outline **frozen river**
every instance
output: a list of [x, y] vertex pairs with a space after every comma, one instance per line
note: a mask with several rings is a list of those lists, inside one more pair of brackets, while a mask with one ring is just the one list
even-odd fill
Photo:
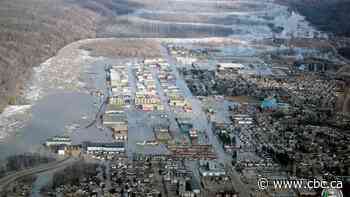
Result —
[[274, 36], [283, 38], [298, 37], [311, 38], [315, 36], [326, 36], [323, 33], [318, 31], [309, 24], [304, 17], [294, 12], [286, 6], [280, 5], [270, 0], [237, 0], [233, 1], [227, 0], [204, 0], [206, 1], [194, 0], [187, 1], [181, 0], [166, 0], [162, 1], [152, 0], [129, 0], [132, 2], [142, 5], [126, 15], [115, 18], [114, 23], [109, 24], [100, 32], [101, 36], [143, 37], [175, 37], [179, 38], [184, 37], [238, 37], [242, 39], [257, 40], [265, 38], [270, 38]]
[[[112, 141], [111, 133], [106, 130], [102, 131], [95, 126], [85, 128], [95, 117], [101, 102], [101, 98], [93, 96], [86, 91], [76, 92], [60, 90], [53, 90], [50, 94], [35, 102], [31, 108], [31, 118], [26, 122], [25, 126], [17, 131], [17, 135], [10, 137], [0, 144], [0, 158], [4, 158], [9, 155], [17, 153], [28, 152], [37, 152], [45, 141], [46, 139], [55, 135], [67, 135], [71, 136], [74, 143], [78, 143], [89, 140], [98, 141]], [[107, 59], [103, 60], [100, 60], [90, 65], [86, 66], [87, 70], [82, 74], [86, 79], [90, 90], [95, 90], [99, 89], [103, 91], [105, 88], [105, 73], [104, 69], [106, 64], [110, 64], [114, 61]]]

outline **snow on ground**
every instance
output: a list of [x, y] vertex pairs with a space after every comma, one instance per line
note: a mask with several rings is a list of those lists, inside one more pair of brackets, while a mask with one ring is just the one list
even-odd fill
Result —
[[20, 128], [24, 127], [25, 123], [30, 119], [30, 113], [31, 105], [12, 105], [7, 107], [6, 107], [4, 111], [0, 115], [0, 142], [6, 138], [7, 137], [8, 137], [19, 128]]
[[24, 93], [24, 97], [31, 102], [37, 101], [38, 100], [49, 94], [53, 91], [61, 90], [68, 91], [73, 91], [82, 92], [86, 86], [86, 84], [82, 76], [84, 69], [88, 65], [99, 59], [94, 57], [89, 56], [89, 52], [85, 50], [79, 49], [79, 47], [81, 44], [90, 42], [90, 40], [83, 40], [71, 44], [61, 49], [59, 53], [55, 56], [49, 59], [34, 69], [34, 73], [32, 79]]
[[[64, 91], [85, 92], [87, 91], [86, 80], [83, 76], [86, 67], [90, 64], [99, 59], [99, 58], [89, 56], [89, 52], [78, 48], [84, 43], [88, 43], [92, 40], [83, 40], [71, 44], [61, 49], [57, 55], [48, 59], [39, 66], [34, 68], [33, 76], [22, 95], [27, 102], [31, 105], [24, 105], [8, 106], [0, 116], [0, 141], [4, 141], [8, 137], [18, 131], [25, 126], [26, 122], [30, 119], [31, 113], [30, 109], [32, 104], [44, 97], [58, 91]], [[71, 129], [75, 129], [76, 125], [65, 125]]]

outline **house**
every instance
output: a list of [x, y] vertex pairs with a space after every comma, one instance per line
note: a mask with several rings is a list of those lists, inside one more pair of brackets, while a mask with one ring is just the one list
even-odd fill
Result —
[[81, 145], [71, 145], [69, 146], [65, 146], [65, 155], [67, 155], [71, 156], [76, 157], [80, 156], [81, 152]]
[[152, 111], [157, 110], [161, 111], [163, 110], [163, 106], [161, 104], [160, 99], [159, 97], [155, 95], [139, 94], [137, 94], [135, 100], [135, 105], [137, 106], [144, 111]]
[[145, 64], [156, 64], [165, 62], [164, 59], [160, 58], [156, 58], [152, 59], [146, 59], [142, 62]]
[[165, 127], [161, 126], [156, 126], [158, 127], [155, 127], [153, 131], [154, 131], [155, 136], [157, 140], [164, 142], [167, 142], [172, 139], [172, 138], [169, 132], [169, 126]]
[[120, 141], [126, 141], [127, 139], [128, 133], [128, 129], [113, 129], [113, 136], [115, 140]]
[[125, 105], [125, 102], [123, 96], [119, 95], [117, 95], [115, 96], [113, 95], [108, 98], [109, 99], [108, 102], [109, 104], [124, 105]]
[[110, 104], [106, 106], [105, 114], [123, 114], [124, 112], [124, 110], [122, 106], [117, 104]]
[[193, 57], [183, 56], [185, 57], [181, 56], [177, 56], [176, 59], [176, 61], [182, 64], [187, 65], [191, 65], [196, 62], [198, 61], [198, 59]]
[[154, 105], [153, 104], [149, 104], [146, 103], [141, 105], [142, 106], [142, 110], [145, 111], [153, 111], [154, 109]]
[[65, 154], [65, 146], [64, 145], [60, 145], [57, 150], [57, 154], [61, 156], [64, 156]]
[[248, 125], [253, 123], [253, 119], [250, 115], [246, 114], [236, 114], [232, 116], [231, 117], [232, 121], [236, 124], [241, 125]]
[[111, 87], [123, 87], [128, 86], [128, 70], [119, 70], [111, 69], [110, 72], [110, 81]]
[[156, 83], [154, 79], [148, 79], [144, 80], [144, 83], [148, 90], [149, 89], [156, 89]]
[[152, 104], [160, 103], [160, 101], [159, 97], [150, 95], [143, 94], [140, 94], [136, 95], [135, 101], [135, 105]]
[[58, 155], [67, 156], [79, 157], [81, 153], [81, 145], [60, 145], [57, 150]]
[[171, 95], [173, 96], [169, 96], [169, 102], [170, 106], [179, 107], [184, 107], [187, 103], [184, 97], [180, 95]]

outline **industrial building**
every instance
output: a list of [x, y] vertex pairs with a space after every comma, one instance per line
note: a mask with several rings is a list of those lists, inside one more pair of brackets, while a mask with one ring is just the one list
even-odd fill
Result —
[[46, 140], [45, 145], [48, 147], [52, 146], [67, 145], [71, 145], [72, 143], [72, 139], [71, 141], [70, 137], [66, 136], [55, 136], [53, 137], [52, 137]]
[[97, 143], [89, 142], [85, 142], [84, 145], [85, 150], [87, 154], [115, 154], [124, 153], [125, 151], [125, 143], [123, 142], [104, 143]]

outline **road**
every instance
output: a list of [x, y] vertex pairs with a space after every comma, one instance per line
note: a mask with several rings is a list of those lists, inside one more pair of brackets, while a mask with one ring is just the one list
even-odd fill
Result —
[[32, 168], [19, 171], [6, 176], [0, 179], [0, 193], [1, 193], [13, 182], [17, 180], [26, 176], [32, 175], [40, 173], [47, 171], [53, 170], [59, 168], [65, 167], [70, 165], [77, 161], [77, 159], [76, 158], [68, 157], [67, 158], [56, 161], [46, 164], [45, 164]]
[[186, 98], [190, 100], [192, 105], [193, 111], [196, 118], [193, 118], [192, 122], [193, 122], [195, 128], [197, 128], [205, 132], [209, 139], [209, 144], [212, 144], [218, 156], [219, 161], [223, 163], [228, 173], [231, 178], [234, 189], [238, 192], [240, 196], [245, 197], [249, 197], [249, 190], [240, 179], [240, 175], [238, 173], [233, 167], [231, 163], [232, 159], [231, 155], [227, 154], [223, 149], [217, 137], [213, 134], [212, 129], [212, 125], [208, 121], [205, 114], [202, 109], [202, 105], [200, 101], [193, 96], [186, 83], [183, 79], [178, 72], [176, 67], [177, 63], [168, 53], [164, 45], [161, 49], [162, 55], [167, 61], [171, 65], [172, 65], [174, 70], [177, 81], [177, 85], [184, 93]]

